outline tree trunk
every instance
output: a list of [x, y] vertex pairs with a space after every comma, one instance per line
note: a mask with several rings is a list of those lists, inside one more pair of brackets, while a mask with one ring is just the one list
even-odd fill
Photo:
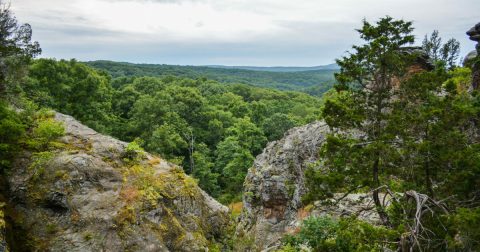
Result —
[[379, 194], [379, 188], [380, 184], [379, 179], [379, 164], [380, 158], [378, 153], [377, 156], [374, 162], [373, 167], [373, 174], [375, 190], [373, 192], [373, 198], [376, 208], [378, 214], [383, 224], [387, 226], [390, 226], [390, 224], [388, 216], [380, 199]]
[[[425, 181], [427, 189], [432, 198], [434, 198], [434, 193], [431, 179], [430, 162], [430, 152], [427, 147], [427, 153], [426, 158], [424, 163], [425, 177]], [[425, 131], [425, 133], [426, 137], [424, 138], [428, 140], [429, 138], [428, 125]]]

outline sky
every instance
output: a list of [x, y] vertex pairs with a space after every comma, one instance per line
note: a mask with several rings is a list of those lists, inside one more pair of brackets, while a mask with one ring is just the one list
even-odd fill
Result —
[[426, 34], [436, 29], [445, 40], [454, 36], [461, 44], [461, 58], [474, 48], [474, 43], [464, 33], [480, 20], [480, 0], [274, 0], [9, 0], [13, 11], [20, 22], [31, 24], [33, 31], [33, 39], [39, 41], [43, 50], [42, 57], [65, 59], [75, 58], [82, 61], [99, 60], [109, 60], [138, 63], [193, 65], [308, 66], [329, 64], [346, 53], [351, 46], [361, 42], [355, 29], [360, 27], [362, 19], [372, 22], [386, 15], [413, 21], [418, 45]]

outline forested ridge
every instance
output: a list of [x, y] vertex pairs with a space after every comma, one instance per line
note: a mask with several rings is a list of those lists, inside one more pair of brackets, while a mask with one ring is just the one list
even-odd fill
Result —
[[[255, 159], [269, 142], [279, 140], [291, 128], [323, 120], [328, 128], [324, 143], [314, 156], [318, 159], [307, 167], [305, 173], [296, 175], [305, 179], [306, 190], [302, 192], [301, 213], [308, 213], [318, 202], [332, 206], [340, 201], [334, 195], [363, 194], [372, 199], [373, 205], [363, 211], [376, 211], [381, 221], [372, 224], [352, 216], [335, 218], [328, 215], [314, 216], [304, 219], [299, 228], [287, 234], [274, 249], [281, 251], [478, 251], [480, 247], [480, 137], [479, 129], [480, 101], [479, 83], [472, 83], [472, 75], [478, 74], [480, 59], [478, 55], [462, 67], [458, 66], [459, 44], [455, 39], [442, 41], [437, 32], [425, 37], [422, 47], [411, 47], [415, 42], [412, 22], [385, 17], [373, 23], [364, 20], [358, 32], [363, 42], [336, 61], [341, 69], [335, 73], [335, 83], [331, 90], [328, 85], [333, 70], [280, 73], [201, 67], [184, 67], [161, 65], [139, 65], [102, 61], [83, 63], [76, 60], [35, 59], [41, 52], [39, 44], [33, 41], [31, 26], [19, 24], [9, 9], [0, 3], [0, 124], [0, 177], [11, 175], [18, 154], [27, 149], [35, 162], [27, 168], [35, 174], [30, 179], [33, 185], [43, 178], [46, 163], [55, 149], [67, 145], [56, 140], [65, 135], [64, 125], [53, 118], [54, 110], [70, 115], [99, 132], [129, 142], [122, 162], [128, 165], [127, 173], [146, 189], [142, 193], [143, 205], [155, 205], [165, 197], [157, 193], [166, 188], [145, 174], [137, 159], [148, 151], [182, 167], [192, 177], [176, 172], [190, 196], [188, 189], [197, 185], [224, 204], [237, 202], [248, 197], [255, 199], [265, 198], [275, 203], [268, 195], [242, 195], [245, 178]], [[252, 237], [243, 237], [231, 226], [222, 239], [211, 243], [213, 251], [258, 249]], [[120, 215], [122, 232], [138, 224], [133, 207], [126, 205]], [[0, 204], [0, 239], [6, 224], [3, 217], [5, 186], [2, 182]], [[271, 221], [281, 221], [282, 208], [271, 207], [268, 212], [243, 214], [279, 215]], [[174, 248], [181, 247], [185, 233], [171, 233]], [[47, 233], [57, 233], [56, 225], [49, 223], [44, 227]], [[321, 98], [304, 93], [305, 88], [316, 89]], [[172, 217], [171, 226], [181, 231], [181, 225]], [[50, 174], [58, 180], [65, 179], [65, 173]], [[133, 202], [140, 195], [122, 195]], [[82, 240], [92, 239], [92, 234], [82, 234]], [[282, 181], [285, 187], [293, 188], [290, 181]], [[167, 208], [164, 218], [174, 216]], [[166, 233], [167, 228], [161, 225], [159, 233]], [[27, 244], [49, 244], [30, 240]], [[292, 191], [287, 191], [282, 197], [291, 197]], [[480, 27], [471, 34], [478, 37]], [[283, 174], [270, 174], [278, 178]]]
[[187, 66], [148, 64], [137, 64], [107, 61], [92, 61], [85, 63], [95, 68], [107, 71], [114, 77], [151, 76], [166, 76], [170, 75], [195, 79], [200, 78], [206, 78], [224, 83], [240, 83], [263, 87], [268, 87], [283, 90], [291, 90], [300, 91], [317, 96], [320, 96], [332, 87], [334, 80], [333, 76], [337, 69], [323, 69], [303, 71], [265, 71], [260, 68], [258, 70], [230, 67]]

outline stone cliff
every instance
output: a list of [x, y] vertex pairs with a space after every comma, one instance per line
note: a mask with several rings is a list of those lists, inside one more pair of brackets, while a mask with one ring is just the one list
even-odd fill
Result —
[[283, 139], [269, 143], [262, 153], [255, 160], [253, 167], [249, 169], [244, 185], [244, 195], [243, 200], [244, 208], [237, 231], [238, 235], [250, 236], [254, 238], [257, 249], [263, 249], [273, 246], [289, 229], [295, 228], [301, 206], [301, 196], [305, 193], [304, 178], [304, 172], [308, 165], [318, 160], [318, 149], [325, 140], [328, 127], [324, 122], [317, 122], [289, 130]]
[[[308, 206], [302, 205], [302, 196], [306, 193], [304, 172], [307, 167], [319, 160], [319, 149], [325, 141], [329, 130], [328, 126], [323, 122], [319, 121], [289, 130], [281, 140], [269, 143], [262, 153], [257, 156], [252, 168], [250, 168], [244, 183], [244, 195], [243, 200], [244, 208], [237, 229], [237, 236], [253, 239], [255, 244], [253, 250], [273, 250], [278, 246], [282, 237], [287, 233], [296, 232], [303, 219], [309, 216], [319, 216], [324, 215], [337, 216], [346, 216], [355, 215], [359, 218], [374, 223], [379, 222], [379, 217], [373, 209], [373, 203], [370, 196], [366, 194], [353, 194], [341, 199], [335, 206], [327, 206], [321, 202]], [[342, 195], [336, 193], [335, 198], [340, 198]]]
[[[464, 62], [464, 65], [471, 64], [472, 70], [472, 88], [477, 91], [480, 87], [480, 57], [479, 59], [480, 51], [480, 23], [478, 23], [468, 31], [467, 30], [467, 34], [471, 40], [477, 42], [476, 48], [476, 52], [474, 51], [470, 52], [467, 56]], [[468, 63], [468, 61], [470, 61], [473, 63]]]
[[[49, 152], [33, 154], [25, 150], [17, 159], [10, 174], [6, 176], [7, 184], [9, 226], [7, 235], [12, 251], [34, 250], [41, 251], [206, 251], [211, 242], [220, 238], [229, 220], [228, 209], [203, 192], [192, 178], [184, 174], [182, 169], [162, 159], [143, 152], [135, 154], [135, 160], [126, 159], [127, 143], [100, 134], [81, 124], [70, 116], [56, 113], [55, 119], [64, 123], [66, 134], [55, 149]], [[0, 238], [3, 233], [0, 227]]]

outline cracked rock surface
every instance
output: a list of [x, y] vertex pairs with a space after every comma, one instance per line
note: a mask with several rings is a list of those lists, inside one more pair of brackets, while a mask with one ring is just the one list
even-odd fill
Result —
[[134, 162], [128, 162], [123, 158], [127, 143], [98, 133], [66, 115], [57, 112], [54, 119], [63, 123], [67, 134], [60, 139], [62, 146], [49, 151], [52, 155], [40, 163], [34, 161], [38, 159], [33, 153], [26, 151], [15, 161], [14, 168], [8, 178], [9, 199], [7, 203], [11, 206], [12, 223], [15, 241], [11, 249], [35, 249], [39, 251], [206, 251], [210, 240], [220, 237], [229, 220], [227, 207], [223, 206], [201, 190], [191, 178], [184, 174], [182, 169], [160, 158], [146, 153]]

